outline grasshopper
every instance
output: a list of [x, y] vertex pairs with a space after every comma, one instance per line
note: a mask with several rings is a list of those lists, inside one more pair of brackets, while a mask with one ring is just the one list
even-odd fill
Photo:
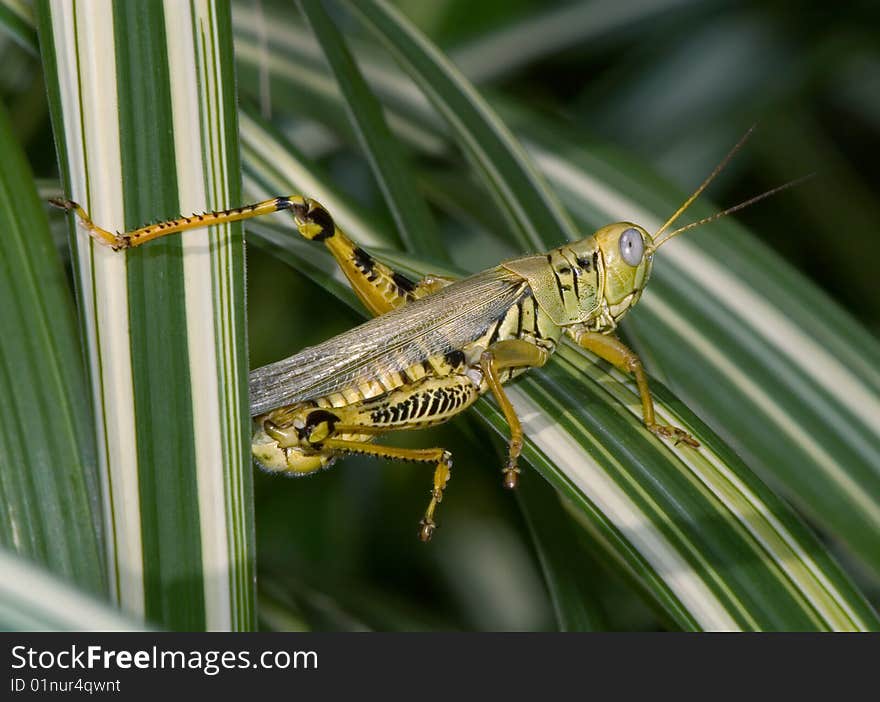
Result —
[[447, 421], [490, 391], [498, 403], [511, 430], [507, 459], [502, 471], [505, 488], [517, 486], [523, 438], [522, 426], [502, 386], [528, 369], [545, 365], [564, 336], [634, 377], [640, 396], [644, 426], [658, 436], [695, 448], [700, 445], [686, 430], [657, 423], [645, 371], [640, 358], [613, 333], [620, 321], [639, 300], [649, 280], [656, 250], [678, 234], [739, 209], [797, 182], [788, 183], [726, 210], [670, 232], [669, 228], [717, 175], [749, 135], [750, 130], [700, 186], [654, 235], [635, 223], [619, 222], [605, 226], [585, 238], [542, 253], [510, 260], [459, 281], [432, 275], [415, 282], [374, 258], [347, 237], [321, 203], [299, 195], [278, 197], [244, 207], [169, 220], [117, 235], [96, 226], [80, 205], [64, 199], [52, 203], [76, 214], [82, 226], [98, 241], [116, 250], [128, 249], [173, 233], [289, 210], [302, 237], [326, 245], [363, 304], [376, 317], [352, 330], [250, 373], [250, 405], [255, 428], [252, 440], [252, 456], [265, 470], [301, 476], [329, 467], [341, 455], [358, 454], [434, 465], [430, 502], [418, 527], [421, 541], [429, 541], [436, 529], [435, 512], [451, 476], [452, 456], [445, 448], [401, 448], [375, 443], [377, 436], [392, 431], [423, 428]]

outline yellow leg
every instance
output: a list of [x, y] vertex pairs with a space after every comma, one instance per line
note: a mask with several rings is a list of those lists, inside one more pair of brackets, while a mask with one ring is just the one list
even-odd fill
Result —
[[337, 226], [333, 235], [323, 241], [335, 259], [339, 267], [348, 280], [352, 288], [371, 314], [379, 315], [407, 304], [412, 301], [433, 293], [448, 283], [448, 279], [433, 276], [429, 276], [416, 283], [406, 276], [383, 263], [358, 246]]
[[[292, 210], [297, 219], [309, 216], [317, 203], [300, 196], [275, 198], [251, 205], [222, 211], [199, 214], [160, 222], [122, 233], [112, 233], [97, 226], [81, 206], [73, 201], [61, 199], [51, 199], [50, 203], [62, 209], [74, 212], [83, 226], [97, 241], [116, 250], [132, 248], [162, 237], [179, 232], [256, 217], [284, 210]], [[310, 232], [317, 230], [311, 237], [302, 232], [308, 238], [318, 238], [321, 230], [319, 221], [314, 221], [310, 218], [299, 227]]]
[[339, 407], [320, 408], [308, 405], [275, 408], [258, 418], [262, 429], [256, 433], [255, 454], [267, 469], [299, 473], [316, 470], [329, 464], [333, 457], [346, 453], [355, 453], [407, 461], [430, 462], [436, 464], [431, 500], [421, 524], [420, 537], [428, 541], [435, 528], [434, 513], [450, 475], [452, 457], [442, 448], [408, 449], [372, 444], [373, 436], [399, 430], [412, 430], [440, 423], [457, 414], [479, 397], [479, 390], [467, 375], [451, 374], [440, 378], [426, 377], [380, 396]]
[[[320, 238], [333, 256], [354, 291], [370, 313], [374, 315], [380, 315], [433, 293], [453, 281], [452, 279], [439, 276], [427, 276], [417, 283], [373, 257], [349, 238], [341, 228], [333, 224], [332, 233]], [[300, 226], [300, 232], [308, 238], [305, 234]]]
[[523, 439], [522, 428], [514, 409], [502, 387], [499, 372], [511, 368], [536, 367], [544, 365], [549, 357], [547, 352], [531, 343], [520, 340], [505, 340], [494, 344], [481, 355], [480, 365], [489, 386], [504, 415], [510, 429], [509, 454], [508, 460], [503, 470], [503, 485], [510, 490], [516, 487], [520, 470], [516, 464], [522, 449]]
[[50, 200], [51, 204], [75, 213], [83, 227], [99, 242], [115, 250], [132, 248], [168, 235], [203, 227], [242, 220], [288, 210], [294, 215], [300, 235], [309, 240], [323, 242], [335, 259], [356, 293], [369, 311], [376, 316], [401, 306], [413, 300], [432, 293], [448, 284], [452, 280], [438, 276], [428, 276], [418, 283], [378, 261], [352, 241], [335, 223], [328, 211], [315, 200], [295, 195], [274, 198], [239, 208], [184, 217], [149, 225], [124, 233], [112, 233], [96, 225], [80, 205], [70, 200], [58, 199]]
[[[368, 455], [382, 458], [414, 462], [434, 463], [436, 465], [434, 475], [430, 502], [420, 523], [419, 537], [424, 543], [430, 540], [436, 528], [434, 516], [437, 505], [441, 502], [444, 490], [451, 476], [452, 461], [450, 452], [440, 448], [420, 449], [410, 449], [379, 445], [367, 442], [349, 441], [337, 438], [329, 438], [320, 443], [321, 450], [329, 450], [335, 453]], [[362, 431], [359, 426], [356, 431]]]
[[699, 447], [699, 442], [688, 433], [680, 428], [659, 424], [655, 420], [653, 402], [644, 368], [638, 356], [615, 336], [589, 331], [582, 331], [571, 334], [576, 342], [583, 348], [591, 351], [611, 363], [617, 368], [634, 376], [641, 397], [644, 424], [651, 432], [659, 436], [674, 439], [675, 444], [684, 443], [692, 447]]

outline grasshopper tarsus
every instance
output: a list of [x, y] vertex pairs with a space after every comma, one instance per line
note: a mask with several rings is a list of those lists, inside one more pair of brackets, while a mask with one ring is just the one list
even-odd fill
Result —
[[673, 441], [675, 446], [679, 446], [682, 443], [692, 448], [700, 448], [700, 443], [684, 430], [677, 427], [659, 424], [653, 424], [646, 427], [658, 437], [665, 438]]
[[58, 198], [52, 197], [54, 198], [49, 198], [48, 203], [53, 206], [60, 209], [68, 211], [76, 209], [79, 206], [74, 201], [67, 199], [58, 197]]
[[433, 535], [437, 528], [437, 525], [432, 520], [422, 519], [419, 526], [419, 538], [423, 543], [427, 543], [432, 539]]
[[693, 437], [684, 431], [684, 435], [679, 438], [675, 443], [676, 446], [678, 446], [680, 442], [692, 448], [698, 448], [701, 446], [700, 442]]

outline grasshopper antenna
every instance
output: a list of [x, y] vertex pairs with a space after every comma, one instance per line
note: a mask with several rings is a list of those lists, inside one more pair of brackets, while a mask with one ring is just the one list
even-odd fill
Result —
[[672, 238], [684, 232], [715, 220], [745, 208], [766, 198], [785, 190], [800, 184], [814, 177], [817, 173], [811, 173], [788, 182], [753, 197], [736, 205], [694, 222], [672, 231], [651, 246], [652, 253], [663, 244]]
[[732, 158], [744, 145], [756, 128], [756, 124], [753, 124], [740, 139], [697, 189], [661, 227], [657, 231], [652, 237], [654, 240], [673, 224], [678, 218], [699, 196], [726, 166]]

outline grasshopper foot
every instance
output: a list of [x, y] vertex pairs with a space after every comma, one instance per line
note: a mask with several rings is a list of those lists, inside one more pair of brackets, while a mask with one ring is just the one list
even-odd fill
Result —
[[656, 424], [646, 426], [650, 431], [659, 437], [673, 440], [676, 446], [682, 443], [694, 448], [700, 447], [700, 443], [687, 432], [680, 428], [666, 425]]
[[520, 471], [517, 462], [522, 450], [523, 444], [521, 430], [513, 431], [509, 444], [509, 454], [507, 462], [503, 470], [503, 486], [507, 489], [512, 490], [516, 488], [518, 484]]
[[75, 214], [81, 227], [85, 229], [93, 239], [115, 251], [126, 249], [132, 246], [130, 234], [112, 233], [97, 226], [82, 207], [74, 201], [62, 198], [52, 198], [47, 202], [56, 207]]
[[452, 464], [451, 455], [448, 451], [443, 451], [440, 460], [435, 469], [434, 480], [434, 484], [431, 493], [431, 500], [423, 518], [420, 523], [419, 537], [422, 542], [428, 542], [432, 537], [437, 527], [433, 519], [435, 511], [438, 505], [442, 501], [444, 489], [451, 477], [451, 468]]
[[420, 521], [419, 536], [420, 540], [424, 543], [430, 541], [436, 529], [436, 525], [432, 519], [424, 518]]
[[503, 470], [503, 484], [504, 488], [511, 490], [515, 489], [518, 485], [520, 469], [514, 463], [509, 462]]
[[79, 205], [73, 201], [62, 198], [49, 198], [48, 203], [57, 208], [62, 209], [67, 211], [76, 210]]

